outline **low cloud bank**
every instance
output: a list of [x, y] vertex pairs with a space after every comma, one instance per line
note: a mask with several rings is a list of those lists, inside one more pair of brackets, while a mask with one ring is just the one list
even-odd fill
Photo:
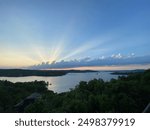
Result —
[[103, 56], [99, 58], [95, 59], [92, 59], [88, 57], [78, 60], [77, 59], [68, 61], [64, 61], [64, 60], [57, 62], [54, 61], [53, 63], [49, 64], [49, 62], [44, 62], [40, 64], [27, 67], [29, 68], [27, 69], [56, 69], [67, 68], [84, 67], [100, 66], [104, 66], [121, 65], [132, 65], [137, 64], [135, 65], [139, 64], [143, 65], [144, 64], [150, 64], [150, 56], [139, 56], [137, 57], [133, 55], [131, 56], [125, 56], [127, 57], [120, 55], [122, 54], [116, 54], [118, 55], [113, 55], [109, 57], [105, 57]]

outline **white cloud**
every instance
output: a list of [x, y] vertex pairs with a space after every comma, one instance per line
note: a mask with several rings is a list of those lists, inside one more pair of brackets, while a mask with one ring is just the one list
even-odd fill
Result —
[[123, 57], [119, 52], [118, 54], [114, 54], [110, 57], [114, 58], [118, 58], [117, 59], [123, 58]]
[[131, 53], [131, 56], [135, 56], [135, 54], [133, 53]]
[[102, 60], [105, 59], [105, 56], [101, 56], [102, 57], [98, 58]]

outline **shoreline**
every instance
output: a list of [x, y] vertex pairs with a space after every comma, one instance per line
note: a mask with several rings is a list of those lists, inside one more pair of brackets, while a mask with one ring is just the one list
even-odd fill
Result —
[[35, 70], [19, 69], [0, 69], [0, 77], [23, 77], [32, 76], [36, 76], [51, 77], [62, 76], [67, 74], [70, 73], [82, 73], [93, 72], [97, 72], [99, 71], [89, 70]]

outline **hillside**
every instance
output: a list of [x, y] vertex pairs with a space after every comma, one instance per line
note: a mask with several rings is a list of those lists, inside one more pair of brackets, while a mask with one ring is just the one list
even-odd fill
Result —
[[[48, 84], [43, 81], [38, 81], [22, 83], [12, 83], [8, 81], [0, 81], [0, 112], [42, 112], [46, 113], [57, 112], [68, 112], [66, 113], [75, 112], [79, 112], [83, 113], [88, 112], [100, 113], [117, 112], [132, 113], [142, 112], [150, 102], [150, 69], [142, 73], [136, 73], [130, 74], [125, 77], [119, 77], [117, 80], [113, 79], [109, 82], [105, 82], [101, 79], [94, 79], [88, 82], [81, 81], [76, 87], [68, 92], [58, 94], [48, 90], [47, 87]], [[36, 98], [36, 94], [37, 96], [39, 98]]]

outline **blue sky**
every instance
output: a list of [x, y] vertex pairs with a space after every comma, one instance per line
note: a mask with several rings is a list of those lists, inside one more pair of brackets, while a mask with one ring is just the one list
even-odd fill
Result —
[[120, 54], [123, 55], [128, 56], [134, 53], [136, 57], [150, 55], [150, 16], [149, 18], [150, 10], [150, 0], [0, 0], [0, 67], [17, 67], [28, 66], [45, 62], [49, 61], [50, 64], [53, 61], [69, 60], [80, 59], [88, 57], [95, 59], [102, 57], [107, 57]]

